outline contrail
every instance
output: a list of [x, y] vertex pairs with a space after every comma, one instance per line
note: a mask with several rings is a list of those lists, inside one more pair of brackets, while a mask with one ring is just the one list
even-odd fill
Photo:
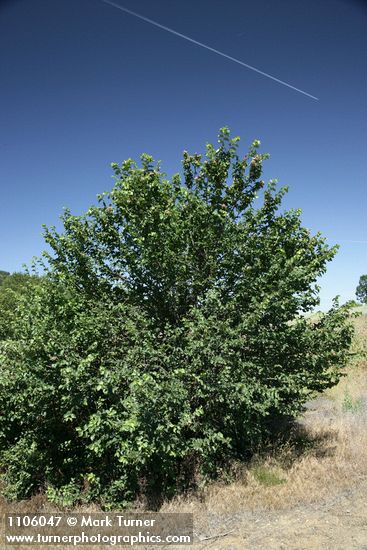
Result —
[[318, 98], [286, 82], [279, 79], [248, 64], [247, 64], [240, 60], [211, 47], [188, 36], [178, 32], [153, 20], [126, 8], [110, 0], [101, 0], [103, 3], [108, 4], [122, 11], [140, 19], [155, 26], [190, 42], [208, 50], [234, 62], [242, 66], [258, 73], [283, 85], [308, 97], [318, 101]]

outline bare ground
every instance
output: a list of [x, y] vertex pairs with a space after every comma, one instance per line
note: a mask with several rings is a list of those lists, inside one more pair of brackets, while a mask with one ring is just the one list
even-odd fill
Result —
[[234, 516], [216, 518], [217, 527], [212, 529], [206, 533], [197, 533], [195, 548], [209, 548], [213, 550], [217, 548], [239, 549], [296, 550], [336, 550], [367, 549], [367, 480], [363, 479], [357, 486], [341, 491], [329, 498], [324, 499], [316, 504], [307, 504], [279, 511], [261, 511], [240, 513]]

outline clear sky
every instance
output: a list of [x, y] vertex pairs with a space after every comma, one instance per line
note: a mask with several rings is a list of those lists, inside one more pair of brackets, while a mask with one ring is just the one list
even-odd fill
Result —
[[320, 99], [315, 100], [225, 58], [97, 0], [0, 0], [0, 232], [0, 269], [16, 271], [44, 249], [41, 224], [60, 226], [58, 219], [65, 205], [78, 215], [95, 202], [95, 195], [112, 187], [110, 164], [147, 152], [162, 160], [162, 169], [170, 175], [180, 170], [181, 150], [202, 151], [207, 141], [215, 141], [218, 129], [227, 124], [235, 135], [241, 135], [243, 152], [254, 138], [262, 141], [262, 151], [271, 153], [265, 175], [291, 187], [284, 205], [303, 209], [302, 222], [314, 232], [320, 230], [332, 244], [340, 242], [341, 248], [321, 282], [322, 308], [329, 307], [332, 297], [339, 293], [343, 301], [353, 298], [360, 274], [367, 273], [366, 189], [367, 179], [367, 2], [348, 0], [188, 0], [114, 0], [114, 2], [272, 75]]

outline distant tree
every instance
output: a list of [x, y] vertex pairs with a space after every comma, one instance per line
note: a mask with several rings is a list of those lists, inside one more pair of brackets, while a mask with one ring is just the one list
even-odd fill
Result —
[[359, 280], [359, 283], [356, 289], [356, 296], [359, 302], [366, 304], [367, 302], [367, 275], [362, 275]]
[[336, 253], [319, 234], [313, 235], [301, 224], [300, 211], [281, 209], [286, 188], [278, 190], [274, 180], [265, 185], [261, 177], [265, 155], [258, 152], [260, 141], [254, 141], [245, 155], [238, 155], [238, 138], [231, 139], [227, 129], [221, 129], [218, 146], [207, 144], [206, 155], [183, 153], [183, 177], [176, 175], [169, 181], [148, 154], [141, 157], [141, 167], [130, 159], [113, 167], [117, 181], [111, 192], [99, 196], [99, 203], [81, 216], [63, 215], [64, 232], [46, 228], [48, 275], [30, 299], [23, 303], [12, 337], [0, 346], [0, 455], [5, 495], [12, 498], [24, 497], [44, 486], [51, 500], [70, 505], [79, 500], [97, 500], [105, 506], [130, 503], [139, 493], [174, 492], [203, 476], [213, 475], [232, 460], [246, 459], [268, 434], [270, 416], [296, 416], [311, 396], [337, 383], [347, 360], [352, 336], [347, 307], [334, 307], [310, 322], [304, 315], [319, 303], [316, 281]]

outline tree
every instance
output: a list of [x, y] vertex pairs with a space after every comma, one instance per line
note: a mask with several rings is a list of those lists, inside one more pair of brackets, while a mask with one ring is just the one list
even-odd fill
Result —
[[277, 189], [274, 180], [266, 186], [261, 178], [263, 161], [269, 156], [258, 152], [260, 141], [254, 141], [245, 157], [238, 156], [238, 138], [231, 139], [226, 127], [220, 131], [218, 148], [207, 144], [206, 157], [184, 151], [183, 174], [167, 179], [149, 155], [142, 155], [140, 168], [131, 158], [120, 165], [112, 164], [116, 180], [112, 191], [98, 196], [98, 203], [81, 216], [63, 213], [64, 233], [45, 227], [45, 238], [52, 252], [45, 253], [46, 278], [22, 313], [13, 338], [2, 345], [0, 356], [0, 432], [5, 494], [13, 498], [26, 496], [44, 486], [50, 499], [66, 504], [95, 498], [105, 506], [130, 502], [140, 493], [172, 492], [188, 485], [198, 475], [213, 475], [231, 459], [245, 459], [267, 434], [270, 416], [297, 415], [309, 397], [337, 383], [347, 359], [352, 336], [347, 307], [336, 306], [310, 323], [303, 315], [319, 303], [316, 281], [338, 249], [329, 247], [320, 234], [312, 235], [301, 223], [299, 210], [282, 211], [281, 204], [286, 188]]
[[366, 304], [367, 302], [367, 275], [362, 275], [359, 280], [359, 283], [356, 289], [356, 296], [359, 302]]

